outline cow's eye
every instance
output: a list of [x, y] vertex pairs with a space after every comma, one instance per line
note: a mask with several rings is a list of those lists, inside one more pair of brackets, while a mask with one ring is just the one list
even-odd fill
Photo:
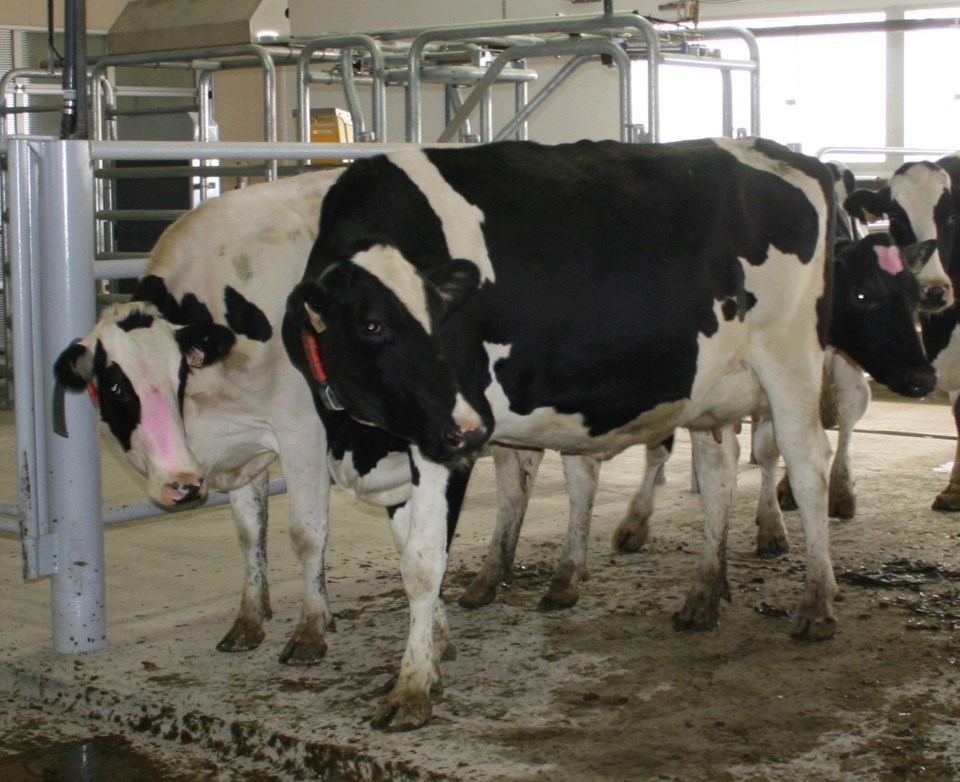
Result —
[[384, 327], [380, 321], [373, 319], [367, 319], [361, 322], [360, 329], [361, 335], [365, 337], [379, 337], [383, 335], [384, 331]]
[[119, 396], [123, 394], [122, 386], [117, 382], [109, 384], [107, 390], [109, 394], [115, 396]]

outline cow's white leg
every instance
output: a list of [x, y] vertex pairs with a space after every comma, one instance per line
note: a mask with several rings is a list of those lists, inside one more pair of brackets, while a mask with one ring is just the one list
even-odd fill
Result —
[[811, 345], [796, 344], [790, 356], [783, 357], [782, 346], [792, 342], [784, 337], [782, 342], [773, 344], [761, 359], [753, 363], [770, 404], [775, 436], [789, 472], [792, 490], [800, 511], [806, 543], [806, 588], [798, 612], [793, 634], [797, 638], [820, 640], [832, 637], [837, 629], [831, 605], [837, 590], [829, 549], [829, 529], [827, 511], [827, 467], [830, 449], [820, 416], [820, 398], [823, 355]]
[[948, 485], [938, 494], [932, 505], [932, 509], [940, 511], [960, 511], [960, 391], [950, 391], [949, 396], [958, 437], [955, 457]]
[[490, 449], [495, 465], [498, 493], [498, 509], [495, 530], [490, 542], [486, 556], [479, 572], [459, 599], [460, 605], [469, 608], [481, 607], [494, 601], [498, 584], [510, 580], [520, 531], [539, 467], [544, 454], [542, 450], [521, 449], [492, 445]]
[[646, 465], [641, 485], [630, 501], [625, 515], [614, 532], [612, 543], [614, 551], [620, 553], [632, 553], [640, 550], [647, 540], [649, 533], [649, 519], [653, 512], [657, 477], [670, 456], [672, 445], [672, 437], [662, 443], [655, 445], [648, 445], [646, 449]]
[[325, 631], [332, 623], [332, 615], [326, 591], [324, 557], [328, 531], [328, 513], [331, 478], [326, 466], [326, 439], [322, 429], [305, 440], [302, 428], [296, 437], [300, 447], [285, 446], [281, 440], [281, 457], [287, 488], [291, 545], [301, 565], [304, 581], [304, 596], [300, 620], [279, 658], [281, 663], [289, 665], [306, 665], [318, 662], [326, 653]]
[[545, 611], [569, 608], [576, 604], [579, 596], [578, 582], [589, 579], [586, 562], [589, 534], [594, 501], [600, 472], [600, 462], [593, 457], [566, 454], [562, 456], [569, 500], [569, 513], [567, 537], [560, 559], [547, 592], [540, 602], [538, 608]]
[[714, 628], [718, 622], [720, 598], [730, 600], [730, 589], [727, 581], [726, 542], [731, 509], [736, 489], [736, 472], [739, 447], [733, 425], [727, 425], [721, 428], [722, 434], [718, 443], [712, 432], [691, 431], [692, 450], [700, 485], [701, 500], [704, 514], [704, 549], [697, 573], [681, 610], [674, 615], [674, 627], [679, 630], [700, 630]]
[[850, 519], [854, 517], [856, 508], [855, 482], [852, 475], [850, 460], [850, 444], [855, 425], [863, 416], [871, 399], [870, 387], [863, 375], [863, 371], [836, 352], [831, 359], [831, 373], [835, 389], [839, 420], [838, 440], [830, 475], [828, 501], [828, 515], [835, 518]]
[[[442, 597], [436, 604], [434, 611], [434, 641], [439, 652], [442, 660], [454, 660], [457, 656], [457, 650], [451, 635]], [[390, 526], [398, 549], [401, 553], [405, 546], [410, 527], [411, 500], [403, 504], [390, 509]]]
[[272, 617], [268, 586], [266, 541], [268, 518], [268, 474], [265, 470], [249, 483], [228, 493], [241, 548], [245, 558], [245, 578], [240, 611], [231, 628], [217, 646], [218, 650], [228, 652], [245, 651], [259, 647], [265, 636], [263, 621]]
[[779, 464], [780, 452], [775, 439], [772, 420], [768, 418], [758, 419], [754, 418], [753, 441], [753, 452], [761, 469], [761, 488], [756, 519], [757, 530], [756, 549], [759, 557], [774, 557], [788, 553], [789, 545], [777, 493], [777, 469]]
[[448, 517], [456, 517], [468, 474], [453, 473], [447, 467], [424, 459], [417, 447], [411, 447], [411, 458], [414, 476], [408, 529], [401, 554], [401, 574], [410, 609], [409, 635], [396, 684], [377, 710], [372, 720], [373, 726], [393, 730], [411, 730], [428, 722], [432, 709], [430, 689], [441, 682], [440, 654], [435, 641], [435, 615], [447, 559]]

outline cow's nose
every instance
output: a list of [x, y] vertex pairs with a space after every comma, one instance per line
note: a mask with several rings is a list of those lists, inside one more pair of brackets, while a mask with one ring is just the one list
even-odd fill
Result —
[[924, 298], [928, 305], [938, 306], [944, 303], [947, 291], [945, 287], [939, 286], [935, 286], [924, 289]]
[[206, 495], [206, 489], [203, 478], [199, 476], [179, 476], [165, 485], [165, 493], [171, 505], [183, 505], [204, 499]]
[[936, 385], [936, 372], [932, 367], [926, 366], [921, 366], [908, 372], [907, 377], [908, 386], [910, 391], [909, 396], [920, 397], [925, 396], [932, 392]]
[[484, 444], [487, 436], [486, 429], [482, 426], [466, 430], [451, 425], [444, 430], [444, 437], [451, 446], [457, 450], [468, 452], [475, 450]]

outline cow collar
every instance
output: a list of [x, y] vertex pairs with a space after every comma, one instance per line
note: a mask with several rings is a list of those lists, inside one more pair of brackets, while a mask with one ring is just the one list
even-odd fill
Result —
[[330, 411], [343, 411], [344, 407], [335, 394], [331, 386], [320, 356], [316, 335], [304, 330], [301, 334], [304, 352], [311, 374], [318, 384], [321, 392], [320, 396], [325, 408]]

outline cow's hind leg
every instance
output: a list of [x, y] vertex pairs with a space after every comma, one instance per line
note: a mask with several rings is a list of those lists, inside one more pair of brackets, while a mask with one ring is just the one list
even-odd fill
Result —
[[850, 459], [850, 445], [855, 424], [863, 417], [870, 400], [870, 388], [860, 368], [852, 364], [838, 354], [833, 354], [831, 362], [831, 375], [835, 387], [839, 421], [838, 440], [830, 475], [828, 501], [828, 515], [833, 518], [850, 519], [855, 516], [856, 508], [855, 483], [852, 474]]
[[956, 427], [958, 434], [957, 447], [954, 461], [948, 485], [938, 494], [932, 505], [932, 509], [940, 511], [960, 511], [960, 392], [950, 392], [950, 398]]
[[547, 592], [540, 602], [538, 608], [543, 611], [569, 608], [577, 603], [579, 596], [579, 582], [589, 579], [586, 562], [589, 533], [595, 496], [600, 472], [600, 461], [588, 456], [562, 455], [569, 501], [569, 516], [566, 542]]
[[510, 580], [520, 532], [539, 466], [544, 454], [542, 450], [521, 449], [499, 446], [491, 446], [491, 453], [495, 464], [498, 492], [498, 510], [495, 530], [480, 570], [457, 601], [466, 608], [477, 608], [491, 603], [495, 598], [498, 584]]
[[682, 608], [673, 617], [674, 627], [679, 630], [701, 630], [714, 628], [718, 622], [720, 598], [730, 601], [730, 591], [727, 579], [726, 544], [730, 513], [736, 489], [736, 471], [739, 448], [733, 425], [722, 427], [720, 438], [715, 438], [713, 432], [691, 432], [692, 447], [696, 469], [700, 484], [701, 499], [704, 515], [704, 549], [695, 579]]
[[614, 533], [612, 541], [613, 550], [618, 553], [632, 553], [640, 550], [645, 544], [649, 534], [649, 519], [653, 512], [657, 479], [670, 456], [673, 444], [672, 436], [660, 444], [647, 446], [645, 470], [641, 485], [630, 501], [627, 511]]
[[[793, 634], [797, 638], [819, 640], [832, 637], [837, 629], [831, 605], [837, 590], [829, 549], [829, 530], [827, 512], [827, 466], [829, 458], [829, 446], [820, 417], [819, 402], [823, 354], [811, 347], [805, 350], [803, 345], [795, 345], [796, 353], [784, 360], [781, 345], [777, 345], [761, 360], [753, 363], [770, 403], [776, 440], [785, 460], [790, 477], [790, 483], [800, 511], [806, 543], [806, 588], [798, 612]], [[783, 344], [791, 344], [786, 338]]]
[[267, 559], [266, 542], [268, 519], [268, 474], [265, 470], [246, 485], [228, 493], [229, 498], [245, 563], [245, 578], [240, 611], [232, 627], [217, 645], [218, 651], [231, 652], [247, 651], [259, 647], [265, 636], [263, 621], [272, 617], [267, 576]]
[[789, 545], [778, 498], [776, 475], [780, 454], [774, 434], [772, 421], [768, 418], [755, 419], [753, 437], [753, 451], [761, 470], [761, 490], [756, 519], [757, 529], [756, 545], [757, 555], [761, 557], [776, 557], [788, 553]]

